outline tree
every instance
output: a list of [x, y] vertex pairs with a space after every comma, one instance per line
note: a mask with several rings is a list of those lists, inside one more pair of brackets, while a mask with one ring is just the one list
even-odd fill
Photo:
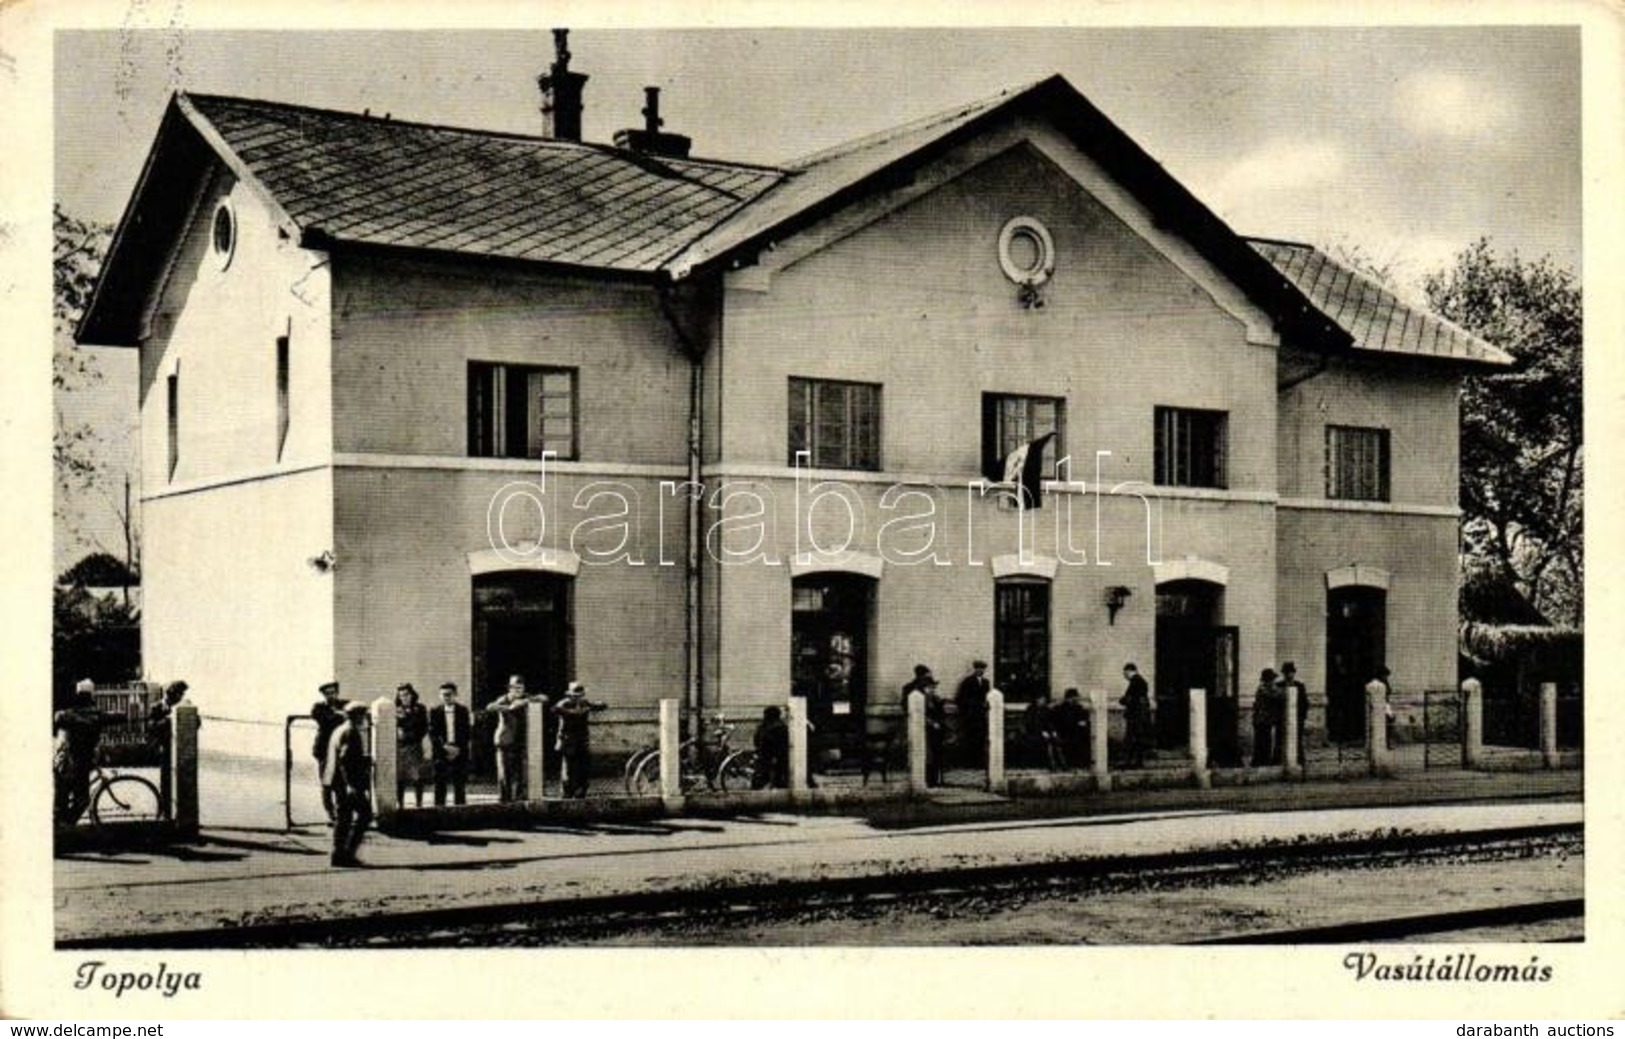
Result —
[[[55, 332], [53, 348], [53, 385], [58, 392], [69, 392], [99, 377], [92, 359], [76, 345], [72, 334], [94, 291], [95, 281], [111, 239], [111, 228], [106, 225], [82, 221], [64, 212], [59, 205], [53, 207], [53, 275]], [[66, 521], [65, 498], [76, 491], [89, 490], [96, 477], [95, 434], [88, 424], [69, 421], [58, 407], [53, 432], [53, 459], [57, 485], [57, 516]]]
[[1485, 239], [1459, 253], [1452, 268], [1429, 275], [1423, 285], [1433, 311], [1514, 355], [1517, 363], [1509, 370], [1467, 379], [1463, 390], [1461, 416], [1461, 500], [1467, 549], [1472, 565], [1487, 566], [1497, 579], [1508, 581], [1551, 622], [1579, 625], [1583, 614], [1583, 540], [1582, 307], [1580, 287], [1574, 274], [1546, 258], [1533, 262], [1495, 254]]
[[58, 583], [69, 587], [98, 588], [122, 588], [139, 584], [139, 576], [115, 556], [105, 552], [95, 552], [83, 557], [58, 577]]

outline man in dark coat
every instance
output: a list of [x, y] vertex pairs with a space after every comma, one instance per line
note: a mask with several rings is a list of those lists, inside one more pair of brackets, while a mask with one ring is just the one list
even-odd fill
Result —
[[559, 720], [557, 747], [562, 756], [563, 766], [563, 791], [566, 798], [586, 798], [590, 763], [590, 715], [607, 709], [607, 704], [591, 702], [586, 699], [586, 687], [578, 682], [571, 682], [561, 700], [553, 709]]
[[762, 721], [758, 726], [754, 738], [755, 760], [752, 778], [752, 789], [768, 788], [781, 789], [788, 787], [789, 761], [789, 730], [780, 707], [771, 705], [764, 708]]
[[956, 690], [955, 703], [964, 742], [962, 753], [967, 766], [977, 768], [985, 767], [988, 729], [987, 702], [992, 685], [987, 675], [987, 662], [975, 659], [972, 665], [973, 670], [962, 679]]
[[149, 709], [146, 721], [146, 738], [153, 754], [161, 763], [160, 772], [161, 801], [167, 811], [172, 802], [173, 774], [173, 721], [174, 711], [184, 700], [190, 686], [184, 681], [175, 681], [165, 687], [162, 698]]
[[1066, 768], [1083, 768], [1088, 766], [1091, 752], [1089, 714], [1081, 699], [1079, 689], [1069, 687], [1065, 692], [1062, 701], [1050, 708], [1050, 722]]
[[345, 708], [346, 721], [332, 733], [324, 773], [324, 783], [332, 793], [335, 815], [331, 864], [335, 866], [360, 866], [356, 853], [372, 818], [371, 789], [372, 762], [367, 753], [366, 729], [369, 708], [363, 702], [348, 703]]
[[73, 698], [67, 707], [55, 713], [53, 719], [55, 742], [53, 753], [54, 803], [55, 822], [59, 825], [73, 825], [90, 805], [90, 775], [94, 768], [104, 719], [94, 699], [94, 685], [88, 678], [77, 683]]
[[[328, 752], [332, 735], [345, 721], [344, 707], [345, 703], [340, 697], [340, 684], [336, 681], [322, 684], [319, 689], [322, 698], [311, 707], [310, 715], [317, 725], [312, 747], [312, 754], [316, 762], [319, 776], [323, 771], [328, 757]], [[322, 805], [330, 823], [335, 821], [336, 810], [331, 789], [324, 781], [321, 788]]]
[[1127, 687], [1119, 702], [1125, 707], [1126, 737], [1126, 767], [1135, 768], [1144, 767], [1147, 755], [1153, 745], [1153, 719], [1148, 685], [1140, 675], [1134, 663], [1128, 663], [1122, 668]]
[[441, 704], [429, 712], [429, 733], [433, 758], [436, 806], [445, 806], [447, 786], [452, 786], [455, 805], [466, 804], [466, 789], [472, 733], [471, 716], [467, 707], [457, 702], [458, 691], [455, 683], [447, 682], [440, 686]]

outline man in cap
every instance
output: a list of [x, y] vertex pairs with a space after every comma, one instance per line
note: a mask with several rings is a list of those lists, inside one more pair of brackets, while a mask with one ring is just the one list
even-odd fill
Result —
[[172, 752], [173, 713], [184, 700], [189, 687], [185, 681], [174, 681], [164, 688], [161, 699], [149, 709], [146, 721], [146, 736], [152, 754], [162, 762], [160, 773], [161, 801], [167, 808], [171, 803], [173, 762]]
[[[319, 686], [320, 699], [311, 707], [310, 716], [316, 723], [316, 731], [312, 747], [312, 754], [316, 762], [319, 776], [324, 769], [332, 735], [345, 721], [344, 707], [345, 703], [340, 697], [340, 687], [338, 682], [332, 681]], [[330, 788], [323, 782], [321, 787], [323, 808], [330, 823], [335, 822], [336, 812]]]
[[325, 785], [330, 791], [336, 809], [331, 862], [333, 866], [360, 866], [356, 853], [373, 815], [371, 800], [371, 760], [367, 753], [366, 732], [368, 709], [365, 703], [353, 702], [344, 707], [345, 720], [332, 734], [323, 775]]
[[589, 718], [591, 714], [607, 709], [607, 704], [591, 702], [586, 699], [586, 687], [578, 682], [570, 682], [561, 701], [552, 708], [559, 720], [556, 749], [562, 754], [564, 797], [586, 798], [590, 757]]

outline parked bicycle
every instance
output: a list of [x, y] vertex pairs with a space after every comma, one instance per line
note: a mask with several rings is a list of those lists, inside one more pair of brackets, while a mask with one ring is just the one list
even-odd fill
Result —
[[168, 818], [168, 810], [157, 786], [146, 778], [129, 773], [110, 772], [99, 762], [92, 771], [88, 815], [93, 827], [126, 822], [150, 822]]
[[[727, 723], [720, 712], [702, 737], [690, 737], [681, 743], [679, 749], [680, 789], [686, 794], [703, 786], [711, 791], [750, 790], [755, 764], [755, 752], [751, 749], [732, 749], [730, 739], [735, 727]], [[625, 787], [628, 793], [643, 796], [655, 794], [660, 790], [661, 756], [659, 746], [644, 747], [629, 757], [623, 769]]]

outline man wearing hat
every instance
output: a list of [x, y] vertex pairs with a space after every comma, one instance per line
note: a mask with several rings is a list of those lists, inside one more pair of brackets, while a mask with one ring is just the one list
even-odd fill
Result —
[[918, 691], [923, 694], [925, 701], [926, 782], [928, 786], [938, 786], [942, 784], [943, 758], [947, 726], [947, 701], [938, 692], [938, 683], [930, 669], [923, 663], [914, 666], [914, 678], [902, 687], [903, 704], [906, 714], [910, 693]]
[[[316, 732], [312, 747], [312, 754], [316, 762], [319, 776], [324, 770], [332, 735], [345, 721], [344, 707], [345, 703], [340, 697], [340, 687], [338, 682], [334, 681], [319, 685], [320, 699], [311, 707], [310, 716], [316, 723]], [[336, 812], [331, 790], [324, 781], [321, 786], [323, 807], [330, 823], [335, 822]]]
[[351, 702], [344, 706], [345, 720], [331, 735], [323, 778], [335, 807], [335, 819], [331, 863], [335, 866], [360, 866], [356, 853], [373, 815], [371, 800], [371, 761], [367, 754], [366, 733], [368, 706], [360, 702]]
[[963, 753], [966, 764], [976, 768], [984, 767], [987, 744], [987, 698], [992, 686], [987, 674], [988, 663], [979, 659], [972, 662], [972, 672], [962, 679], [956, 691], [955, 702], [964, 741]]
[[586, 798], [590, 760], [589, 719], [591, 714], [607, 709], [607, 704], [591, 702], [586, 699], [586, 687], [578, 682], [570, 682], [561, 701], [552, 708], [559, 720], [556, 749], [562, 754], [564, 796], [568, 798]]

